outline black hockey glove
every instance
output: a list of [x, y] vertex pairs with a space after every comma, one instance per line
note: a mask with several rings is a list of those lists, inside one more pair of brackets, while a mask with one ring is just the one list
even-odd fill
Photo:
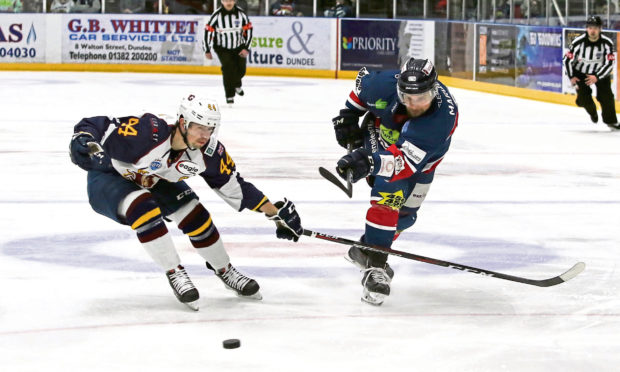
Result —
[[364, 148], [360, 148], [344, 156], [338, 161], [336, 170], [339, 176], [347, 181], [347, 175], [348, 171], [351, 171], [352, 177], [352, 182], [354, 183], [367, 176], [372, 173], [373, 167], [373, 161], [371, 152]]
[[358, 124], [359, 117], [357, 115], [344, 113], [332, 119], [333, 124], [337, 141], [340, 146], [346, 148], [349, 143], [355, 148], [361, 147], [363, 144], [363, 133]]
[[274, 204], [276, 208], [278, 208], [277, 214], [276, 214], [267, 218], [276, 222], [277, 229], [276, 232], [277, 238], [282, 239], [292, 240], [296, 242], [299, 240], [299, 236], [303, 234], [303, 230], [299, 216], [292, 201], [288, 201], [285, 197], [283, 201], [279, 201]]
[[82, 132], [74, 134], [70, 143], [70, 156], [73, 163], [85, 170], [94, 170], [105, 171], [112, 168], [111, 161], [109, 157], [90, 133]]

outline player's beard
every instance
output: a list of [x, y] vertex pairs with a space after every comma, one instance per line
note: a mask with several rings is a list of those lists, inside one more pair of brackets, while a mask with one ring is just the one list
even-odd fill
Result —
[[421, 106], [417, 106], [414, 108], [412, 108], [408, 106], [406, 107], [408, 115], [413, 118], [418, 117], [424, 114], [430, 107], [430, 103], [427, 105]]

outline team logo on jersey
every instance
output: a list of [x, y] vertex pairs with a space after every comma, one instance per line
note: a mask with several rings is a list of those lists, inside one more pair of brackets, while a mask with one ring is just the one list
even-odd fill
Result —
[[139, 119], [135, 117], [128, 119], [130, 120], [126, 123], [122, 123], [118, 129], [118, 133], [119, 135], [128, 136], [136, 136], [139, 132], [133, 127], [139, 123]]
[[152, 161], [149, 167], [152, 171], [155, 171], [161, 168], [162, 167], [162, 163], [161, 159], [156, 159]]
[[382, 137], [384, 143], [388, 145], [384, 147], [389, 147], [389, 145], [396, 143], [400, 135], [400, 132], [396, 130], [390, 129], [381, 124], [380, 127], [380, 131], [381, 139]]
[[148, 172], [142, 169], [138, 169], [137, 172], [129, 169], [125, 169], [127, 170], [121, 175], [125, 178], [145, 188], [152, 188], [156, 184], [159, 179], [157, 176], [152, 175], [148, 175]]
[[176, 170], [180, 173], [186, 175], [194, 176], [198, 173], [199, 169], [198, 165], [190, 161], [181, 161], [176, 164]]
[[395, 193], [383, 192], [379, 192], [382, 199], [377, 202], [377, 204], [385, 205], [390, 207], [394, 209], [400, 209], [404, 205], [405, 201], [403, 190], [399, 190]]

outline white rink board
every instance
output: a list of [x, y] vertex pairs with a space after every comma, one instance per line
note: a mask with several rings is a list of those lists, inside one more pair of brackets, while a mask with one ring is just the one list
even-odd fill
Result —
[[204, 59], [202, 45], [205, 17], [193, 16], [126, 15], [116, 14], [104, 15], [82, 14], [67, 14], [62, 16], [61, 27], [62, 32], [61, 41], [61, 57], [63, 63], [102, 63], [203, 65]]
[[14, 62], [21, 63], [31, 63], [35, 62], [40, 63], [46, 61], [46, 16], [41, 14], [11, 14], [11, 17], [6, 17], [0, 16], [0, 63]]
[[251, 19], [254, 28], [254, 32], [250, 55], [248, 59], [248, 66], [261, 67], [279, 67], [308, 69], [331, 70], [335, 69], [335, 48], [337, 35], [333, 32], [336, 23], [336, 19], [321, 19], [290, 17], [255, 17]]

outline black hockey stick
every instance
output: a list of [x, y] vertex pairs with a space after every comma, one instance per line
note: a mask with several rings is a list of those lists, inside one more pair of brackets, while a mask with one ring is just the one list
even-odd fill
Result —
[[[347, 173], [347, 183], [346, 187], [341, 183], [338, 177], [325, 168], [319, 167], [318, 169], [321, 176], [335, 185], [341, 189], [350, 198], [352, 198], [352, 174], [350, 170]], [[351, 144], [348, 144], [347, 151], [348, 155], [352, 152], [352, 148]]]
[[346, 245], [353, 246], [377, 252], [384, 253], [439, 266], [448, 267], [454, 269], [516, 282], [542, 287], [548, 287], [563, 283], [575, 277], [585, 269], [585, 263], [579, 262], [562, 274], [548, 279], [538, 280], [524, 278], [482, 269], [427, 257], [370, 244], [329, 235], [322, 233], [304, 229], [303, 234], [307, 236]]

